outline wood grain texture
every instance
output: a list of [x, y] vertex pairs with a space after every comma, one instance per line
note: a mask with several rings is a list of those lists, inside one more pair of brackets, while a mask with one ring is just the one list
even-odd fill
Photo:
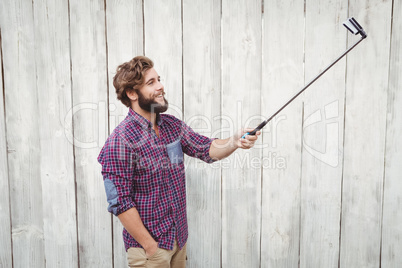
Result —
[[56, 5], [55, 1], [39, 0], [34, 2], [34, 18], [36, 46], [36, 67], [38, 96], [40, 133], [40, 174], [42, 189], [44, 234], [46, 266], [51, 267], [78, 267], [75, 186], [75, 179], [73, 146], [64, 135], [64, 129], [71, 129], [72, 125], [64, 125], [65, 118], [72, 107], [71, 96], [71, 85], [69, 31], [68, 1], [59, 1]]
[[[9, 181], [8, 172], [7, 149], [5, 115], [3, 84], [3, 75], [0, 70], [0, 89], [1, 89], [0, 100], [0, 226], [3, 226], [0, 230], [0, 240], [2, 243], [0, 253], [0, 267], [12, 267], [12, 257], [11, 234], [11, 217], [10, 210]], [[0, 32], [0, 69], [3, 70], [3, 56], [1, 52], [2, 48], [1, 31]], [[1, 30], [1, 23], [0, 28]]]
[[182, 85], [182, 45], [181, 0], [168, 0], [162, 1], [154, 0], [144, 1], [144, 14], [145, 48], [144, 46], [145, 55], [153, 60], [155, 69], [161, 77], [161, 82], [164, 86], [166, 97], [169, 102], [169, 108], [167, 112], [181, 119], [183, 118], [182, 111], [183, 107]]
[[74, 137], [77, 196], [77, 220], [79, 244], [79, 259], [80, 267], [112, 267], [113, 263], [112, 250], [112, 222], [111, 217], [107, 212], [107, 204], [101, 172], [101, 168], [97, 161], [97, 157], [102, 146], [107, 133], [107, 81], [105, 19], [105, 9], [104, 1], [85, 1], [71, 0], [70, 7], [71, 56], [73, 90], [73, 129]]
[[[262, 210], [261, 259], [261, 267], [297, 267], [299, 258], [300, 192], [301, 156], [302, 102], [300, 97], [274, 118], [263, 130], [263, 157], [262, 166], [263, 170], [262, 195]], [[292, 97], [294, 96], [304, 82], [303, 61], [304, 51], [304, 3], [299, 1], [264, 1], [264, 7], [262, 85], [261, 100], [262, 114], [266, 119], [273, 114]]]
[[[344, 167], [342, 211], [340, 267], [378, 267], [380, 263], [381, 224], [383, 187], [386, 114], [387, 100], [386, 96], [388, 81], [390, 32], [391, 20], [391, 1], [350, 1], [349, 6], [349, 16], [354, 16], [364, 27], [368, 35], [367, 40], [350, 54], [347, 59], [346, 103], [345, 116]], [[347, 43], [352, 44], [356, 40], [350, 38]], [[367, 55], [371, 55], [368, 59]]]
[[[304, 94], [303, 152], [301, 192], [301, 220], [300, 267], [338, 267], [342, 174], [344, 105], [345, 93], [345, 81], [346, 59], [344, 58], [311, 86]], [[352, 35], [348, 35], [348, 31], [341, 23], [347, 19], [348, 1], [338, 1], [332, 2], [317, 0], [308, 0], [306, 4], [305, 68], [306, 83], [308, 82], [343, 53], [346, 49], [347, 37], [357, 42], [358, 38]]]
[[[260, 114], [261, 74], [261, 1], [229, 1], [223, 0], [222, 5], [222, 114], [225, 118], [222, 122], [222, 128], [227, 129], [221, 133], [224, 138], [228, 137], [243, 127], [254, 126], [259, 123], [259, 119], [251, 120]], [[250, 165], [261, 158], [261, 151], [256, 149], [250, 150], [239, 150], [222, 162], [222, 267], [258, 267], [260, 262], [261, 187], [261, 170], [259, 165]]]
[[402, 86], [402, 80], [400, 76], [402, 72], [401, 56], [402, 50], [402, 15], [402, 5], [401, 1], [393, 1], [393, 14], [391, 44], [390, 67], [388, 92], [387, 125], [385, 163], [384, 201], [383, 208], [382, 240], [381, 267], [402, 267], [402, 257], [400, 253], [402, 250], [402, 213], [401, 209], [402, 205], [402, 191], [401, 170], [400, 165], [402, 162], [402, 144], [401, 140], [402, 134], [402, 94], [401, 90]]
[[11, 212], [13, 257], [15, 267], [45, 267], [43, 225], [42, 194], [40, 172], [39, 119], [37, 97], [34, 28], [33, 9], [31, 1], [0, 1], [0, 12], [4, 76], [5, 104], [6, 114], [8, 157], [8, 170], [10, 186], [10, 192]]
[[[220, 129], [220, 113], [221, 109], [220, 90], [221, 65], [220, 58], [220, 0], [184, 0], [183, 5], [183, 45], [184, 121], [197, 132], [210, 137]], [[219, 165], [209, 165], [199, 160], [186, 157], [187, 204], [189, 231], [189, 237], [187, 249], [188, 260], [187, 267], [219, 267], [221, 260], [221, 174]]]
[[[108, 67], [109, 103], [109, 118], [106, 118], [109, 126], [109, 135], [120, 122], [127, 116], [128, 108], [117, 99], [115, 89], [113, 85], [113, 78], [116, 72], [116, 68], [121, 64], [130, 60], [137, 55], [143, 55], [143, 9], [141, 0], [132, 1], [106, 0], [106, 7], [107, 44]], [[117, 217], [113, 217], [113, 233], [114, 267], [127, 267], [127, 259], [122, 236], [123, 227]], [[105, 141], [100, 140], [100, 144]]]
[[[0, 212], [0, 267], [125, 267], [127, 263], [123, 245], [120, 222], [109, 214], [99, 165], [96, 158], [108, 135], [127, 114], [127, 109], [116, 98], [112, 82], [117, 65], [139, 54], [145, 54], [153, 59], [172, 106], [168, 112], [184, 120], [197, 131], [207, 136], [227, 138], [242, 126], [255, 126], [276, 111], [321, 69], [359, 38], [347, 33], [341, 24], [346, 17], [355, 17], [367, 31], [368, 37], [347, 56], [265, 127], [262, 136], [253, 150], [239, 150], [229, 158], [211, 166], [186, 157], [189, 225], [188, 267], [402, 267], [401, 244], [402, 232], [400, 166], [402, 159], [401, 78], [401, 62], [402, 5], [400, 1], [348, 0], [329, 1], [191, 0], [142, 1], [100, 0], [89, 1], [65, 0], [54, 3], [48, 0], [2, 0], [0, 4], [0, 26], [3, 73], [0, 77]], [[337, 149], [338, 157], [330, 158]]]

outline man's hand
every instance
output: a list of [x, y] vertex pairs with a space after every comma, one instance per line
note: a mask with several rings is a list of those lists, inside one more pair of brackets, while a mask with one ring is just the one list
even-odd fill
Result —
[[247, 135], [245, 139], [240, 138], [246, 133], [251, 131], [254, 129], [246, 129], [238, 132], [236, 135], [226, 139], [217, 139], [212, 142], [209, 152], [210, 157], [215, 160], [220, 160], [228, 156], [233, 153], [236, 149], [240, 148], [245, 149], [249, 149], [254, 146], [255, 143], [262, 131], [258, 131], [255, 135]]
[[147, 259], [148, 258], [152, 257], [156, 252], [158, 249], [158, 244], [155, 240], [154, 243], [153, 243], [146, 247], [148, 248], [144, 248]]
[[158, 248], [158, 242], [156, 242], [145, 227], [142, 221], [136, 208], [133, 207], [118, 215], [118, 217], [125, 228], [137, 242], [141, 244], [145, 251], [146, 255], [148, 258], [155, 254]]
[[256, 134], [257, 135], [247, 135], [244, 139], [240, 138], [246, 133], [253, 131], [255, 129], [245, 129], [243, 130], [238, 132], [238, 134], [233, 137], [237, 147], [243, 149], [249, 149], [253, 147], [258, 138], [258, 137], [261, 133], [261, 131], [257, 131]]

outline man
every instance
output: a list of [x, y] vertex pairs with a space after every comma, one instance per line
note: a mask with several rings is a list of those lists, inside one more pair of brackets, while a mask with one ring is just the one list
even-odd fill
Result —
[[119, 66], [113, 82], [119, 100], [129, 108], [128, 116], [116, 128], [107, 140], [99, 155], [98, 160], [102, 167], [102, 173], [109, 206], [108, 210], [119, 218], [124, 227], [123, 236], [128, 259], [129, 267], [185, 267], [186, 259], [186, 244], [188, 233], [186, 206], [186, 194], [183, 153], [209, 163], [227, 157], [238, 148], [248, 149], [252, 147], [258, 136], [247, 136], [242, 140], [242, 133], [226, 139], [211, 139], [196, 133], [182, 121], [170, 115], [163, 114], [168, 108], [168, 101], [164, 98], [165, 92], [159, 76], [153, 67], [153, 62], [147, 57], [139, 56]]

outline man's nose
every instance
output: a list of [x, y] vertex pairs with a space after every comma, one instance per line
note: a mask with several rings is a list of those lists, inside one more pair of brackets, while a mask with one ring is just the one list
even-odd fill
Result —
[[159, 81], [158, 80], [157, 90], [163, 90], [164, 88], [163, 84]]

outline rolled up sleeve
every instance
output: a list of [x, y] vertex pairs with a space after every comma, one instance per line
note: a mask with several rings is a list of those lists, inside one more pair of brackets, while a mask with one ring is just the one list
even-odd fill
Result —
[[102, 173], [107, 200], [109, 204], [108, 211], [116, 216], [126, 211], [131, 208], [136, 206], [133, 200], [133, 174], [135, 165], [133, 148], [132, 150], [123, 140], [117, 136], [112, 136], [107, 140], [98, 157], [98, 161], [102, 166]]
[[109, 212], [117, 216], [122, 213], [133, 207], [136, 207], [136, 204], [132, 200], [131, 193], [130, 188], [131, 190], [131, 184], [124, 179], [118, 176], [108, 173], [102, 173], [104, 179], [104, 183], [107, 200], [109, 204], [108, 209]]

